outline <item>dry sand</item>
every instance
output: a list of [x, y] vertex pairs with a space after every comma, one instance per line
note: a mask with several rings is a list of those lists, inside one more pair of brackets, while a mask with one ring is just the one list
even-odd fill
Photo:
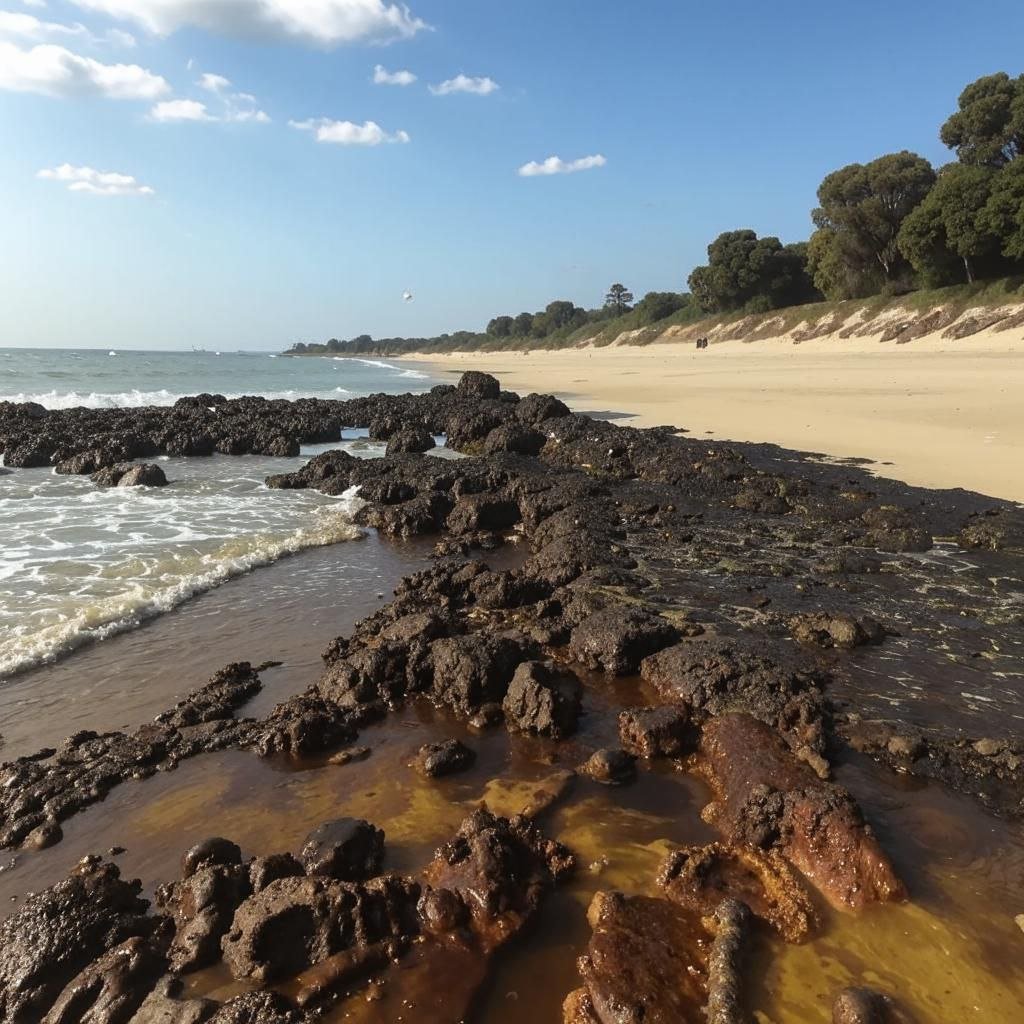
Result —
[[429, 364], [438, 376], [476, 368], [495, 374], [509, 390], [555, 392], [576, 410], [630, 414], [617, 422], [640, 426], [670, 424], [688, 429], [693, 437], [771, 443], [839, 458], [868, 459], [871, 472], [927, 487], [960, 487], [1024, 503], [1024, 328], [1001, 332], [985, 331], [960, 341], [929, 337], [904, 345], [880, 342], [877, 337], [842, 339], [832, 336], [795, 345], [790, 338], [718, 342], [698, 353], [691, 342], [661, 340], [643, 348], [620, 345], [531, 353], [460, 353], [412, 357]]

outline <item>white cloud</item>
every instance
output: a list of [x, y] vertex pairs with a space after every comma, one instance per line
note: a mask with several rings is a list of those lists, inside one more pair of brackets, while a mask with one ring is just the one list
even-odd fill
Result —
[[233, 36], [287, 39], [319, 46], [365, 41], [387, 41], [411, 37], [428, 26], [404, 4], [377, 0], [72, 0], [79, 7], [139, 23], [155, 34], [167, 35], [186, 25]]
[[206, 105], [198, 101], [186, 99], [179, 99], [157, 103], [149, 113], [150, 120], [161, 123], [196, 122], [205, 122], [217, 120], [208, 111]]
[[129, 32], [117, 28], [111, 29], [107, 32], [107, 38], [112, 44], [126, 48], [135, 48], [137, 44], [136, 38]]
[[435, 86], [430, 86], [430, 90], [434, 95], [443, 96], [458, 93], [465, 93], [485, 96], [497, 91], [500, 87], [491, 77], [469, 77], [462, 73], [453, 78], [445, 81]]
[[96, 36], [85, 26], [80, 23], [66, 24], [42, 20], [30, 14], [6, 11], [0, 11], [0, 37], [19, 38], [35, 42], [80, 40], [93, 45], [109, 44], [126, 48], [136, 47], [136, 40], [131, 34], [119, 29], [111, 29], [102, 37]]
[[569, 174], [605, 166], [608, 160], [602, 155], [598, 154], [581, 158], [567, 162], [554, 155], [541, 162], [530, 162], [519, 168], [518, 174], [523, 177], [544, 176], [560, 174]]
[[67, 25], [42, 20], [30, 14], [5, 11], [0, 11], [0, 36], [17, 37], [34, 41], [41, 41], [49, 39], [74, 37], [89, 38], [90, 32], [82, 24]]
[[231, 87], [231, 81], [227, 78], [221, 75], [212, 73], [203, 73], [197, 83], [200, 87], [210, 92], [219, 93], [223, 90]]
[[313, 132], [317, 142], [345, 145], [377, 146], [383, 143], [410, 143], [410, 137], [407, 132], [401, 130], [390, 134], [373, 121], [366, 121], [362, 125], [349, 121], [338, 121], [324, 118], [289, 122], [290, 126], [298, 130]]
[[241, 92], [227, 93], [233, 84], [227, 77], [213, 73], [202, 73], [196, 84], [220, 101], [222, 108], [219, 112], [211, 111], [206, 103], [191, 99], [181, 99], [166, 101], [156, 104], [149, 114], [149, 119], [159, 123], [206, 122], [267, 124], [272, 120], [267, 113], [258, 107], [256, 98], [250, 94]]
[[26, 50], [12, 43], [0, 40], [0, 89], [22, 92], [31, 92], [60, 97], [98, 95], [113, 99], [133, 99], [152, 100], [169, 92], [169, 86], [165, 79], [137, 65], [117, 64], [109, 65], [74, 53], [61, 46], [46, 44], [38, 45]]
[[112, 172], [101, 172], [87, 166], [76, 167], [66, 163], [56, 168], [40, 170], [36, 176], [40, 179], [67, 183], [69, 190], [75, 192], [106, 196], [138, 196], [147, 197], [155, 195], [155, 190], [138, 182], [133, 176]]
[[221, 120], [238, 123], [253, 123], [266, 124], [271, 122], [270, 116], [264, 111], [260, 109], [229, 109]]
[[389, 71], [381, 65], [376, 65], [374, 70], [373, 83], [380, 85], [387, 85], [406, 86], [411, 85], [417, 81], [417, 76], [408, 70]]

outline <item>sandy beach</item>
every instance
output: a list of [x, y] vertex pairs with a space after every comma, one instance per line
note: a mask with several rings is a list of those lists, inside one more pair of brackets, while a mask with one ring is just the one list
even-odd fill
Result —
[[1016, 330], [1000, 333], [988, 331], [959, 341], [925, 338], [908, 345], [883, 344], [875, 338], [820, 339], [795, 345], [790, 339], [716, 342], [699, 353], [691, 343], [660, 341], [645, 347], [619, 345], [552, 351], [450, 354], [418, 357], [440, 375], [478, 368], [497, 375], [504, 387], [521, 392], [555, 391], [577, 410], [629, 414], [618, 422], [638, 426], [672, 424], [715, 439], [771, 443], [835, 457], [871, 460], [870, 471], [917, 485], [941, 488], [962, 487], [1005, 499], [1024, 501], [1024, 332]]

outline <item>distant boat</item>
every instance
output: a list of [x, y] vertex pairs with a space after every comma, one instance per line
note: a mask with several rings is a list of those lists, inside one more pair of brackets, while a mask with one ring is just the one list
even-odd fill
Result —
[[108, 351], [108, 356], [117, 356], [117, 352], [113, 350]]
[[207, 350], [201, 349], [193, 346], [191, 351], [195, 354], [211, 354]]

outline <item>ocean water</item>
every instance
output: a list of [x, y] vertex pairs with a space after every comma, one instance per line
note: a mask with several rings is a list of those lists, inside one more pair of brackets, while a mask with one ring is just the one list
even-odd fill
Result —
[[[308, 548], [359, 540], [363, 533], [352, 522], [360, 501], [354, 493], [334, 498], [311, 491], [272, 491], [263, 484], [266, 475], [297, 470], [312, 454], [338, 446], [362, 457], [378, 457], [384, 450], [357, 431], [346, 431], [340, 444], [306, 447], [294, 460], [257, 456], [159, 459], [170, 482], [168, 488], [99, 489], [86, 477], [59, 476], [48, 468], [18, 470], [0, 477], [0, 679], [55, 659], [83, 645], [132, 629], [227, 581]], [[291, 398], [305, 396], [344, 398], [379, 392], [424, 391], [436, 382], [420, 371], [384, 361], [317, 358], [275, 358], [266, 354], [160, 353], [18, 350], [0, 350], [0, 400], [39, 402], [49, 408], [170, 405], [180, 396], [204, 392]]]
[[301, 397], [341, 398], [379, 392], [396, 393], [427, 390], [433, 383], [422, 370], [383, 360], [317, 357], [291, 358], [268, 353], [162, 352], [0, 349], [0, 401], [36, 401], [48, 408], [172, 405], [181, 396], [207, 392], [230, 396], [253, 395], [291, 399]]

